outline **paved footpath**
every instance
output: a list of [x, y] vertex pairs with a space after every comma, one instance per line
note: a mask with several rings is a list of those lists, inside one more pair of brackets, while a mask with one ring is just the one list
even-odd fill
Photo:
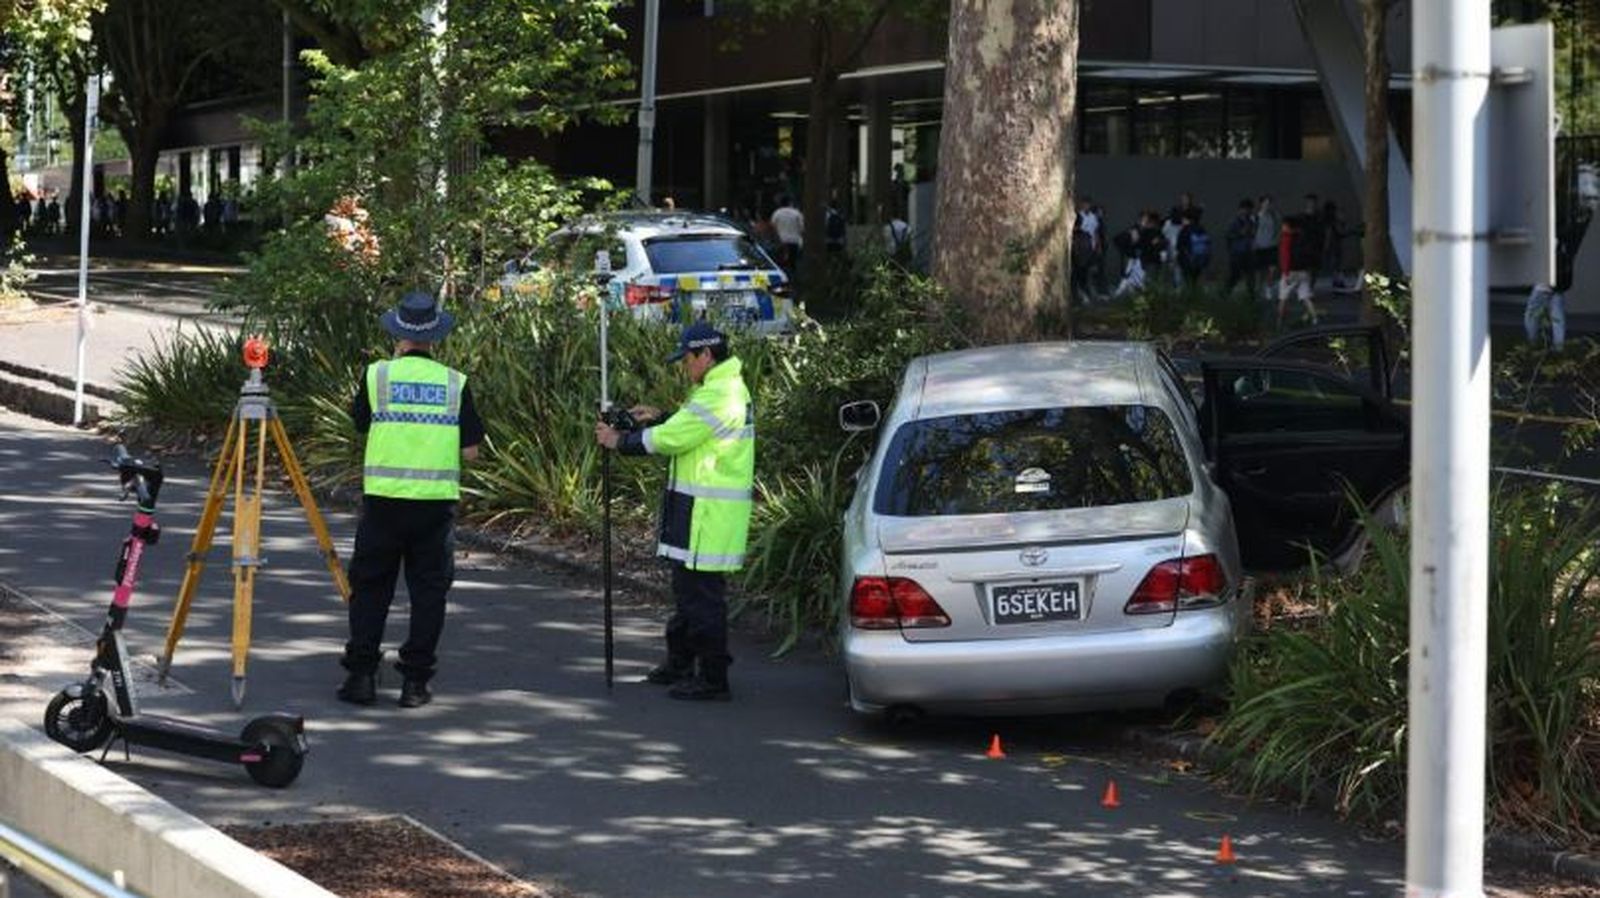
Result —
[[[1116, 740], [1117, 720], [1091, 716], [1006, 720], [945, 720], [897, 730], [847, 711], [835, 661], [810, 654], [768, 661], [768, 646], [741, 635], [735, 640], [735, 702], [684, 706], [635, 681], [655, 654], [662, 613], [653, 603], [624, 601], [619, 611], [619, 685], [605, 691], [595, 584], [477, 554], [462, 553], [433, 705], [409, 712], [394, 707], [397, 679], [389, 675], [378, 706], [355, 710], [333, 700], [345, 616], [291, 496], [269, 494], [246, 709], [237, 713], [228, 702], [229, 583], [226, 548], [217, 550], [178, 652], [171, 689], [138, 677], [148, 706], [232, 729], [253, 713], [282, 708], [307, 715], [313, 750], [301, 780], [283, 793], [255, 788], [238, 769], [143, 752], [110, 766], [212, 824], [265, 824], [407, 813], [528, 879], [603, 898], [892, 895], [913, 897], [998, 895], [1167, 896], [1379, 896], [1401, 892], [1402, 846], [1368, 838], [1319, 814], [1244, 802], [1156, 760], [1131, 759]], [[107, 598], [112, 562], [129, 513], [105, 467], [103, 438], [0, 412], [0, 622], [28, 613], [45, 622], [27, 636], [0, 626], [0, 712], [35, 723], [49, 694], [81, 673]], [[173, 458], [161, 508], [165, 539], [146, 556], [145, 580], [127, 628], [132, 651], [146, 658], [159, 648], [206, 483], [199, 463]], [[333, 511], [331, 528], [346, 558], [355, 526], [350, 514]], [[1231, 869], [1212, 861], [1224, 832], [1232, 835], [1241, 862]], [[1121, 787], [1122, 808], [1103, 810], [1098, 799], [1111, 778]], [[994, 731], [1006, 739], [1006, 760], [982, 756]], [[390, 638], [405, 631], [403, 597], [391, 622]]]

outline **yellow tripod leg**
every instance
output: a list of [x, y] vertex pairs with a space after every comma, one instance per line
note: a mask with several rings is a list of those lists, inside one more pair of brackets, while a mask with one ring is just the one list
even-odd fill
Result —
[[347, 604], [350, 599], [350, 589], [345, 569], [341, 563], [324, 519], [316, 503], [308, 482], [289, 441], [285, 430], [280, 419], [273, 417], [267, 423], [294, 490], [305, 512], [326, 563], [341, 597]]
[[227, 482], [231, 479], [236, 461], [234, 440], [242, 435], [237, 414], [231, 418], [212, 473], [201, 517], [192, 541], [184, 577], [168, 628], [163, 652], [158, 659], [159, 678], [162, 682], [166, 680], [177, 644], [183, 634], [191, 604], [198, 587], [205, 564], [205, 558], [211, 548], [216, 527], [227, 496]]
[[254, 579], [260, 563], [261, 523], [266, 427], [264, 420], [255, 429], [255, 460], [252, 493], [245, 495], [244, 468], [248, 461], [243, 450], [250, 437], [249, 424], [246, 420], [240, 444], [240, 453], [235, 482], [237, 495], [233, 548], [235, 581], [232, 641], [232, 697], [236, 707], [242, 707], [245, 690], [245, 673], [250, 637]]

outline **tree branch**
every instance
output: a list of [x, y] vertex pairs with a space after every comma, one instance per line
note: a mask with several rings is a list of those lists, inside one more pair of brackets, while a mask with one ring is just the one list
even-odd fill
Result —
[[894, 0], [879, 0], [878, 4], [859, 36], [856, 43], [836, 67], [838, 71], [847, 71], [855, 68], [879, 26], [886, 16]]

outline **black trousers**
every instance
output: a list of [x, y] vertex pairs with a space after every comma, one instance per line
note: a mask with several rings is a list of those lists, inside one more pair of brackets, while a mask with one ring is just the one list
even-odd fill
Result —
[[700, 674], [714, 682], [725, 682], [727, 668], [732, 660], [727, 648], [727, 621], [726, 580], [723, 573], [692, 570], [677, 562], [672, 565], [671, 584], [675, 600], [675, 610], [665, 625], [669, 664], [685, 668], [697, 663]]
[[447, 594], [454, 578], [454, 501], [419, 501], [366, 496], [364, 502], [348, 572], [352, 594], [348, 610], [350, 633], [342, 665], [351, 672], [368, 673], [375, 671], [381, 656], [381, 643], [396, 584], [403, 565], [410, 602], [410, 631], [400, 650], [398, 668], [406, 679], [425, 682], [433, 676], [437, 661], [436, 650], [443, 630]]

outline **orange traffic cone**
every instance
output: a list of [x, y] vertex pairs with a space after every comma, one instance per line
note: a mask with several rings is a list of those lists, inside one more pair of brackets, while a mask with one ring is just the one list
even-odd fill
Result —
[[1216, 862], [1219, 864], [1230, 865], [1235, 863], [1237, 859], [1234, 852], [1230, 836], [1226, 834], [1222, 837], [1221, 845], [1216, 856]]
[[1103, 808], [1114, 809], [1120, 807], [1117, 787], [1113, 779], [1107, 785], [1101, 803]]
[[1002, 759], [1006, 757], [1005, 753], [1002, 747], [1000, 738], [998, 734], [994, 734], [989, 747], [986, 753], [986, 757], [993, 759]]

